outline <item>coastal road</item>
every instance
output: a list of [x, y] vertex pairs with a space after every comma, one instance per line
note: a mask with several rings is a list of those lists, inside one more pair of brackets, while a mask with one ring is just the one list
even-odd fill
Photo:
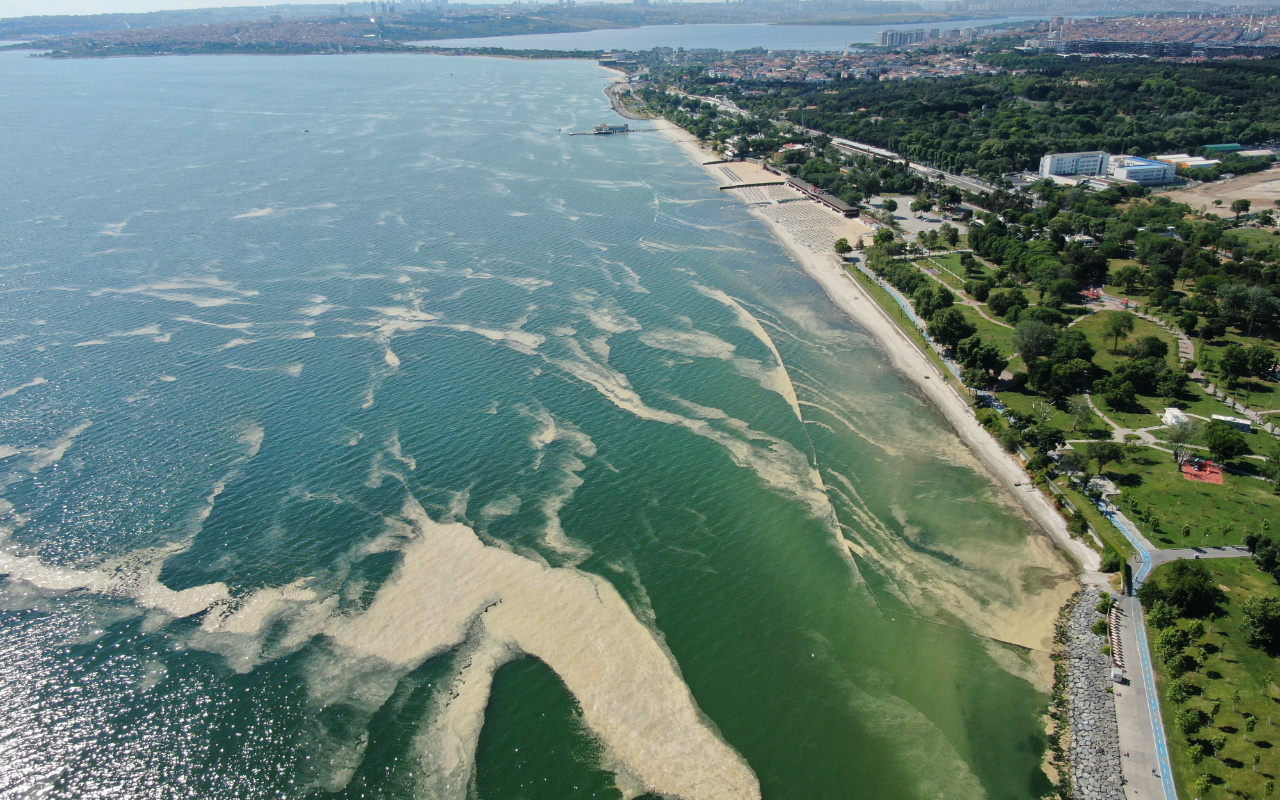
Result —
[[[1127, 675], [1133, 676], [1126, 685], [1115, 687], [1116, 711], [1127, 800], [1178, 800], [1168, 753], [1168, 742], [1159, 705], [1154, 672], [1141, 604], [1135, 596], [1118, 596], [1121, 648]], [[1154, 546], [1124, 514], [1112, 506], [1104, 511], [1139, 553], [1134, 576], [1135, 592], [1159, 564], [1185, 559], [1238, 558], [1251, 555], [1246, 548], [1236, 546], [1179, 548], [1163, 550]]]

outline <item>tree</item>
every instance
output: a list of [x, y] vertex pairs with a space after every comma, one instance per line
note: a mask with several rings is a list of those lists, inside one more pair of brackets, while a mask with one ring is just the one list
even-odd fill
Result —
[[1215, 756], [1221, 759], [1225, 750], [1227, 742], [1227, 735], [1220, 731], [1211, 736], [1209, 741]]
[[1276, 355], [1271, 348], [1263, 344], [1254, 344], [1244, 349], [1247, 357], [1250, 376], [1265, 378], [1276, 366]]
[[1207, 617], [1216, 613], [1224, 597], [1201, 560], [1179, 560], [1161, 568], [1159, 573], [1146, 581], [1139, 590], [1139, 598], [1149, 613], [1159, 604], [1167, 604], [1180, 616], [1192, 619]]
[[1079, 427], [1087, 425], [1094, 420], [1095, 416], [1091, 407], [1085, 398], [1079, 397], [1068, 401], [1067, 409], [1068, 413], [1072, 418], [1072, 431], [1076, 431]]
[[1166, 440], [1172, 447], [1176, 463], [1179, 467], [1190, 458], [1190, 447], [1199, 435], [1195, 425], [1188, 420], [1182, 420], [1167, 428]]
[[1125, 460], [1125, 454], [1122, 446], [1114, 442], [1090, 442], [1084, 446], [1087, 459], [1097, 463], [1098, 473], [1101, 474], [1106, 464], [1115, 462], [1120, 463]]
[[1112, 352], [1118, 351], [1118, 343], [1121, 338], [1127, 338], [1134, 330], [1136, 326], [1136, 319], [1134, 315], [1125, 311], [1116, 311], [1110, 313], [1104, 323], [1103, 329], [1104, 335], [1113, 338], [1113, 345]]
[[958, 243], [960, 235], [959, 230], [954, 226], [949, 223], [943, 223], [939, 229], [940, 235], [950, 248], [955, 248]]
[[954, 307], [947, 307], [934, 314], [928, 325], [928, 333], [930, 337], [948, 349], [953, 349], [961, 341], [975, 334], [977, 328], [966, 319], [959, 309]]
[[1056, 428], [1046, 423], [1041, 423], [1033, 429], [1034, 445], [1044, 454], [1063, 446], [1066, 442], [1064, 434]]
[[1236, 221], [1238, 221], [1240, 215], [1249, 211], [1251, 207], [1251, 201], [1247, 199], [1237, 199], [1231, 203], [1231, 210], [1234, 212]]
[[1205, 713], [1203, 710], [1196, 708], [1187, 708], [1178, 712], [1175, 718], [1175, 724], [1179, 731], [1186, 736], [1191, 736], [1197, 733], [1207, 721]]
[[1168, 696], [1171, 701], [1178, 705], [1182, 705], [1193, 696], [1198, 693], [1199, 689], [1195, 685], [1183, 678], [1177, 678], [1170, 683]]
[[881, 206], [885, 211], [892, 213], [898, 210], [898, 204], [893, 198], [887, 198], [882, 201]]
[[1115, 283], [1123, 286], [1127, 294], [1132, 294], [1136, 288], [1144, 282], [1145, 276], [1142, 270], [1138, 267], [1131, 264], [1117, 271], [1113, 279]]
[[1250, 369], [1249, 356], [1245, 348], [1232, 342], [1224, 349], [1219, 360], [1219, 367], [1229, 386], [1235, 386], [1241, 378], [1249, 374]]
[[880, 228], [873, 237], [873, 246], [880, 247], [884, 247], [895, 241], [895, 235], [893, 230], [889, 228]]
[[1132, 382], [1112, 376], [1097, 381], [1094, 387], [1095, 391], [1101, 394], [1106, 405], [1113, 410], [1122, 410], [1133, 406], [1136, 402], [1136, 389]]
[[[1265, 479], [1271, 483], [1275, 492], [1280, 493], [1280, 448], [1273, 443], [1267, 448], [1265, 454], [1266, 460], [1259, 467], [1259, 472]], [[1264, 519], [1263, 522], [1268, 524], [1268, 520]]]
[[1205, 424], [1202, 430], [1201, 439], [1204, 445], [1209, 449], [1211, 457], [1216, 461], [1227, 461], [1245, 454], [1249, 450], [1248, 445], [1241, 433], [1227, 423], [1220, 420], [1214, 420]]
[[1243, 617], [1240, 628], [1247, 644], [1251, 646], [1273, 655], [1280, 651], [1280, 597], [1260, 596], [1245, 601], [1242, 606]]
[[1196, 776], [1194, 783], [1194, 790], [1197, 798], [1204, 798], [1208, 793], [1212, 785], [1211, 777], [1207, 774], [1201, 773]]
[[842, 255], [852, 252], [853, 249], [846, 238], [838, 238], [834, 245], [835, 253]]
[[912, 212], [918, 213], [931, 210], [934, 204], [933, 200], [923, 197], [919, 197], [911, 203], [909, 207]]
[[1058, 340], [1058, 330], [1051, 325], [1031, 320], [1018, 323], [1015, 330], [1014, 344], [1025, 362], [1029, 362], [1037, 358], [1047, 356], [1053, 352]]

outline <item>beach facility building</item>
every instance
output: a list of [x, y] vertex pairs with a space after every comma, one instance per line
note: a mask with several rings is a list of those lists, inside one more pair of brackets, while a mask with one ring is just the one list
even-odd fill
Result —
[[1172, 164], [1177, 168], [1184, 168], [1193, 169], [1209, 167], [1222, 163], [1218, 160], [1205, 158], [1184, 153], [1157, 155], [1154, 160]]
[[1243, 418], [1231, 416], [1214, 414], [1211, 418], [1215, 421], [1221, 421], [1244, 433], [1252, 433], [1253, 428], [1250, 420]]
[[1112, 157], [1106, 169], [1111, 177], [1134, 182], [1144, 186], [1161, 185], [1173, 182], [1176, 178], [1176, 167], [1172, 164], [1161, 161], [1131, 156]]
[[1040, 175], [1045, 178], [1056, 176], [1070, 176], [1077, 175], [1094, 176], [1108, 174], [1109, 153], [1101, 151], [1047, 154], [1042, 157], [1040, 165]]

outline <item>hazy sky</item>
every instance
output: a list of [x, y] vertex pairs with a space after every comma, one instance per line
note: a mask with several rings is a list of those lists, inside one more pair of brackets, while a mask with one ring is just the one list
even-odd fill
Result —
[[[113, 13], [120, 12], [138, 12], [198, 8], [294, 4], [286, 0], [270, 0], [266, 3], [255, 3], [250, 0], [148, 0], [0, 0], [0, 18], [42, 15]], [[296, 4], [319, 3], [355, 3], [359, 0], [301, 0]], [[476, 2], [494, 2], [498, 0], [472, 0]], [[467, 0], [452, 0], [452, 2], [467, 2]], [[398, 0], [402, 5], [406, 0]], [[547, 3], [552, 0], [540, 0]]]

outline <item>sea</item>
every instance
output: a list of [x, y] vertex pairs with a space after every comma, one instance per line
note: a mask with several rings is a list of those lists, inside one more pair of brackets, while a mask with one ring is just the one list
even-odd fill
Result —
[[0, 766], [0, 798], [637, 798], [1038, 798], [1045, 793], [1048, 625], [1070, 571], [868, 336], [834, 307], [761, 224], [660, 132], [569, 137], [615, 117], [602, 91], [610, 77], [591, 63], [404, 55], [47, 60], [0, 53]]
[[997, 18], [937, 21], [902, 24], [858, 25], [796, 25], [711, 23], [680, 25], [658, 25], [549, 34], [536, 34], [420, 41], [409, 43], [421, 46], [456, 47], [500, 47], [510, 49], [591, 50], [648, 50], [658, 47], [693, 49], [708, 48], [730, 51], [757, 48], [785, 50], [838, 51], [875, 42], [879, 30], [891, 30], [989, 28], [1005, 24], [1044, 18], [1033, 16], [1010, 16]]

